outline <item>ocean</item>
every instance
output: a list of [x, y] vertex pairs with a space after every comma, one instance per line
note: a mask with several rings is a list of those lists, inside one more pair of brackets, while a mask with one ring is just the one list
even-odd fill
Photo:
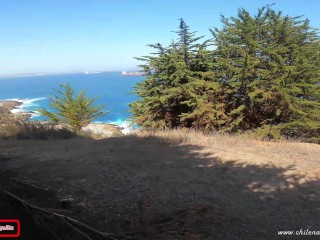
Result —
[[37, 114], [36, 110], [42, 107], [50, 110], [50, 100], [54, 93], [53, 89], [59, 88], [59, 84], [64, 84], [69, 83], [75, 90], [77, 92], [84, 90], [87, 96], [94, 98], [98, 98], [95, 104], [105, 104], [106, 106], [104, 110], [109, 113], [95, 120], [98, 123], [109, 123], [124, 127], [128, 126], [128, 119], [130, 116], [128, 104], [138, 99], [136, 95], [132, 93], [136, 84], [143, 80], [144, 76], [125, 76], [118, 72], [101, 72], [103, 73], [86, 74], [82, 73], [76, 74], [46, 75], [41, 75], [18, 77], [0, 78], [0, 100], [15, 100], [23, 102], [20, 108], [15, 110], [21, 112], [34, 112], [30, 120], [45, 120], [44, 117]]

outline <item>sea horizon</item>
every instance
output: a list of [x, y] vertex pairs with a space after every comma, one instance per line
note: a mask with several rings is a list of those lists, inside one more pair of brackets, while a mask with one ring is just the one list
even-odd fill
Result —
[[89, 74], [108, 73], [121, 73], [122, 71], [133, 72], [137, 72], [140, 70], [136, 68], [133, 69], [129, 68], [130, 69], [114, 70], [89, 70], [91, 69], [75, 71], [57, 72], [34, 72], [18, 73], [4, 74], [0, 74], [0, 79], [6, 78], [10, 78], [29, 77], [39, 76], [52, 75], [61, 75], [80, 74], [84, 74], [87, 72], [91, 73]]

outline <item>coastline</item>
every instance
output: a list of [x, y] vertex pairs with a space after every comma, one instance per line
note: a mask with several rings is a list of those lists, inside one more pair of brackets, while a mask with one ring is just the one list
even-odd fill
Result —
[[0, 103], [0, 113], [4, 114], [13, 115], [17, 115], [23, 119], [25, 121], [29, 120], [32, 116], [33, 112], [19, 112], [19, 108], [23, 103], [22, 101], [10, 100], [1, 100]]
[[[105, 138], [124, 135], [130, 133], [130, 131], [129, 131], [123, 127], [114, 124], [104, 123], [94, 123], [94, 122], [89, 124], [81, 130], [85, 133], [96, 136], [98, 138]], [[23, 121], [27, 121], [31, 119], [33, 114], [35, 114], [36, 113], [32, 111], [28, 112], [23, 112], [19, 111], [20, 108], [24, 101], [20, 100], [0, 100], [0, 114], [5, 114], [11, 116], [16, 116], [20, 117]], [[41, 124], [45, 124], [49, 122], [48, 121], [37, 121]], [[58, 124], [58, 128], [60, 127]]]
[[[15, 103], [11, 112], [16, 112], [21, 115], [21, 112], [29, 113], [28, 117], [28, 121], [43, 121], [47, 119], [40, 115], [37, 110], [42, 107], [46, 109], [51, 109], [50, 104], [50, 99], [52, 96], [51, 90], [54, 89], [62, 83], [68, 83], [73, 86], [76, 92], [83, 90], [89, 95], [95, 96], [97, 100], [96, 104], [106, 104], [106, 108], [107, 114], [96, 119], [91, 123], [114, 125], [121, 128], [121, 132], [125, 135], [135, 132], [138, 128], [136, 125], [132, 126], [131, 124], [128, 104], [137, 100], [139, 98], [133, 94], [129, 94], [135, 85], [144, 78], [140, 76], [127, 77], [121, 75], [121, 71], [112, 71], [104, 72], [97, 74], [86, 74], [83, 72], [66, 74], [62, 73], [54, 75], [33, 76], [25, 79], [20, 78], [8, 79], [4, 78], [3, 86], [3, 90], [0, 95], [0, 101], [17, 101], [20, 103]], [[27, 93], [24, 89], [28, 89]]]
[[18, 107], [22, 105], [22, 102], [11, 100], [3, 100], [5, 101], [0, 101], [0, 112], [3, 113], [9, 113], [13, 110], [18, 108]]

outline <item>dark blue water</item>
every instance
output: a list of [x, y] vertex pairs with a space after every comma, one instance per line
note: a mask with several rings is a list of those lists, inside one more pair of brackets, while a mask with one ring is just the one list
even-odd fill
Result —
[[[17, 99], [24, 101], [20, 111], [34, 111], [42, 107], [49, 109], [50, 98], [54, 93], [53, 88], [57, 89], [59, 85], [69, 83], [76, 91], [85, 90], [86, 95], [97, 99], [96, 104], [106, 104], [105, 110], [110, 113], [95, 120], [98, 122], [114, 123], [115, 124], [120, 125], [127, 120], [130, 116], [128, 104], [136, 100], [138, 96], [128, 93], [132, 92], [135, 84], [143, 80], [143, 76], [124, 76], [117, 72], [105, 72], [107, 73], [89, 74], [75, 74], [53, 75], [37, 76], [6, 78], [0, 78], [0, 100]], [[35, 120], [43, 120], [44, 118], [35, 114], [32, 119]]]

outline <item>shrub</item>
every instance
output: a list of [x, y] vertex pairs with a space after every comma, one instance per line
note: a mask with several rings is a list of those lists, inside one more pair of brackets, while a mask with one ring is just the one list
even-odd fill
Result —
[[58, 139], [65, 139], [70, 138], [76, 136], [73, 132], [68, 129], [54, 125], [49, 123], [31, 122], [25, 122], [21, 117], [9, 114], [0, 114], [0, 139], [31, 139], [35, 140]]
[[286, 138], [282, 135], [281, 134], [281, 128], [278, 126], [268, 125], [264, 125], [264, 126], [254, 130], [245, 132], [244, 135], [249, 137], [250, 138], [261, 140], [268, 140], [266, 141], [275, 140], [279, 140], [284, 139]]
[[78, 95], [74, 96], [74, 91], [69, 84], [59, 86], [63, 89], [61, 90], [55, 90], [56, 94], [52, 99], [50, 106], [56, 111], [54, 112], [50, 112], [45, 109], [40, 109], [39, 112], [44, 116], [48, 117], [50, 121], [60, 124], [66, 124], [74, 133], [79, 133], [82, 128], [86, 126], [92, 121], [97, 118], [105, 114], [105, 111], [101, 110], [105, 105], [97, 106], [93, 106], [93, 104], [96, 100], [84, 96], [84, 91], [81, 91]]

